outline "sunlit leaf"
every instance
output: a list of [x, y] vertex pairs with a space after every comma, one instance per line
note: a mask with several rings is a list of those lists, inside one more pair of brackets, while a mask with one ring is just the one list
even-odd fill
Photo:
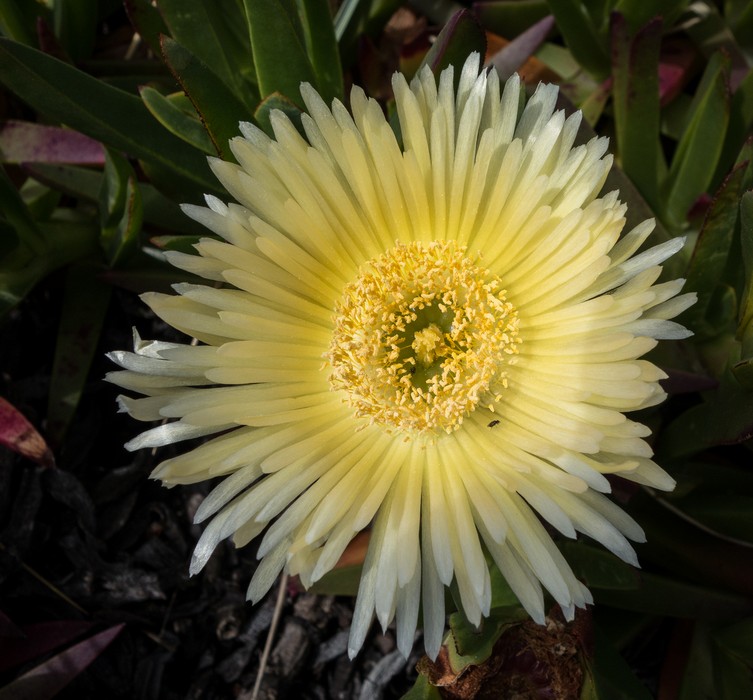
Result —
[[238, 122], [250, 119], [251, 114], [247, 109], [204, 63], [187, 49], [168, 37], [163, 37], [162, 42], [163, 55], [172, 72], [183, 88], [201, 117], [218, 154], [225, 160], [233, 159], [228, 143], [229, 139], [238, 135]]
[[328, 102], [335, 98], [343, 99], [343, 78], [337, 42], [335, 37], [334, 26], [330, 10], [330, 4], [325, 0], [301, 0], [302, 24], [311, 62], [316, 78], [316, 84], [321, 95]]
[[301, 82], [308, 82], [317, 87], [316, 76], [307, 49], [301, 20], [294, 0], [244, 0], [244, 3], [259, 86], [262, 99], [277, 91], [296, 104], [302, 104], [299, 87]]
[[[238, 45], [237, 37], [230, 24], [242, 25], [242, 16], [238, 9], [238, 2], [219, 0], [210, 3], [179, 0], [161, 0], [158, 6], [174, 40], [219, 78], [223, 88], [233, 94], [234, 100], [244, 102], [247, 111], [252, 109], [258, 99], [248, 81], [250, 66], [251, 50], [247, 41], [243, 47]], [[231, 24], [226, 23], [226, 15], [233, 19]]]
[[407, 693], [403, 695], [401, 700], [441, 700], [442, 697], [438, 688], [430, 683], [427, 677], [420, 673], [413, 687]]
[[193, 108], [194, 117], [176, 105], [174, 101], [163, 95], [155, 89], [150, 87], [143, 87], [140, 91], [141, 98], [152, 115], [169, 131], [206, 154], [216, 155], [217, 153], [212, 141]]
[[164, 129], [150, 114], [139, 98], [112, 87], [72, 67], [35, 50], [5, 39], [0, 39], [0, 81], [40, 112], [105, 144], [166, 169], [193, 183], [201, 190], [212, 191], [217, 187], [203, 155]]

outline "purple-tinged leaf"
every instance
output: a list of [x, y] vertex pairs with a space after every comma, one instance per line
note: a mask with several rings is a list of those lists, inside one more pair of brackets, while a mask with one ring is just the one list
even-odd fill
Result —
[[100, 143], [78, 132], [69, 129], [14, 120], [8, 120], [0, 128], [0, 157], [4, 163], [60, 163], [100, 165], [104, 163], [104, 149]]
[[665, 43], [661, 51], [658, 70], [660, 103], [662, 107], [670, 103], [682, 90], [692, 76], [692, 72], [698, 59], [696, 49], [688, 42], [673, 41]]
[[7, 685], [0, 689], [0, 700], [46, 700], [51, 699], [88, 667], [107, 647], [123, 629], [124, 625], [118, 624], [73, 646], [32, 669]]
[[0, 397], [0, 443], [29, 459], [45, 467], [54, 467], [54, 457], [45, 441], [31, 423], [12, 405], [4, 399]]
[[529, 28], [496, 53], [489, 59], [488, 64], [495, 67], [502, 80], [506, 80], [514, 74], [536, 51], [554, 26], [554, 15], [548, 15]]
[[52, 650], [70, 642], [90, 630], [92, 622], [70, 620], [72, 621], [55, 621], [38, 623], [24, 626], [20, 630], [22, 639], [0, 639], [0, 673], [31, 660], [40, 658]]

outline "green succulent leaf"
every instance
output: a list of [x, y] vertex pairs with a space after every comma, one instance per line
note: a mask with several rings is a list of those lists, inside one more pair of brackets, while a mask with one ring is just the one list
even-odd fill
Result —
[[138, 249], [143, 215], [143, 210], [140, 191], [135, 173], [125, 158], [116, 152], [107, 149], [104, 173], [99, 196], [101, 229], [101, 243], [108, 266], [115, 266]]
[[216, 0], [212, 2], [186, 2], [182, 0], [160, 0], [158, 6], [174, 40], [216, 76], [215, 80], [222, 84], [217, 89], [231, 92], [235, 100], [244, 103], [247, 111], [251, 111], [260, 98], [253, 88], [253, 61], [248, 39], [236, 31], [243, 23], [243, 17], [235, 0]]
[[658, 212], [658, 178], [660, 153], [659, 134], [660, 119], [658, 66], [660, 45], [662, 36], [662, 22], [660, 18], [652, 19], [633, 36], [630, 32], [627, 19], [621, 15], [615, 14], [612, 21], [612, 46], [613, 104], [619, 156], [624, 171], [654, 210]]
[[271, 114], [274, 110], [278, 110], [286, 114], [299, 130], [302, 130], [301, 118], [302, 110], [283, 95], [279, 93], [273, 93], [263, 100], [254, 114], [254, 117], [258, 124], [271, 136], [273, 135], [271, 120]]
[[78, 70], [39, 51], [5, 39], [0, 39], [0, 81], [21, 98], [42, 113], [112, 147], [159, 166], [183, 179], [194, 183], [194, 187], [204, 191], [218, 189], [203, 155], [164, 129], [150, 114], [139, 98], [112, 87]]
[[228, 143], [230, 139], [238, 135], [238, 122], [250, 119], [251, 113], [247, 109], [204, 63], [183, 46], [168, 37], [162, 37], [163, 54], [166, 62], [192, 102], [201, 118], [218, 154], [225, 160], [234, 160]]
[[584, 3], [579, 0], [548, 0], [549, 6], [556, 19], [558, 27], [562, 34], [566, 44], [579, 64], [594, 76], [598, 81], [605, 80], [609, 75], [609, 67], [610, 63], [607, 51], [605, 38], [600, 34], [599, 29]]
[[442, 696], [438, 688], [430, 683], [429, 679], [424, 674], [419, 674], [414, 685], [406, 694], [402, 696], [402, 700], [442, 700]]
[[729, 71], [729, 60], [723, 53], [716, 53], [709, 61], [693, 100], [689, 125], [679, 143], [666, 179], [662, 187], [662, 198], [665, 203], [664, 210], [668, 221], [678, 227], [683, 223], [691, 206], [699, 196], [705, 192], [710, 183], [723, 146], [729, 116], [730, 104], [728, 81]]
[[306, 39], [307, 47], [313, 69], [316, 76], [316, 85], [323, 98], [328, 102], [335, 98], [343, 99], [343, 78], [338, 46], [335, 36], [333, 20], [330, 11], [330, 4], [325, 0], [301, 0], [302, 25]]
[[735, 234], [738, 217], [738, 204], [745, 181], [750, 177], [749, 168], [753, 154], [753, 144], [748, 144], [741, 155], [736, 166], [719, 188], [707, 213], [693, 252], [686, 275], [685, 291], [695, 291], [698, 295], [698, 302], [683, 314], [681, 322], [693, 330], [699, 340], [712, 338], [729, 329], [724, 326], [733, 319], [719, 314], [718, 309], [713, 307], [712, 302], [719, 285], [724, 283], [724, 273]]
[[300, 82], [308, 82], [317, 87], [316, 75], [310, 59], [302, 22], [295, 0], [244, 0], [244, 5], [261, 97], [265, 98], [274, 93], [279, 93], [297, 105], [301, 105]]
[[140, 91], [141, 98], [149, 111], [166, 129], [199, 150], [209, 155], [216, 155], [217, 151], [209, 135], [196, 114], [195, 109], [191, 106], [192, 115], [183, 109], [173, 100], [151, 87], [143, 87]]

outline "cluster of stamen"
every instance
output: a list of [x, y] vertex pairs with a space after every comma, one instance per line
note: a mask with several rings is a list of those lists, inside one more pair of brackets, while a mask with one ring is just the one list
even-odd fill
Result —
[[493, 410], [507, 384], [506, 367], [518, 351], [518, 313], [507, 300], [500, 280], [465, 256], [466, 251], [452, 242], [396, 243], [395, 247], [363, 267], [357, 279], [346, 287], [336, 306], [331, 346], [325, 357], [329, 366], [331, 389], [341, 392], [358, 416], [408, 435], [442, 430], [449, 433], [458, 428], [466, 416], [480, 405]]

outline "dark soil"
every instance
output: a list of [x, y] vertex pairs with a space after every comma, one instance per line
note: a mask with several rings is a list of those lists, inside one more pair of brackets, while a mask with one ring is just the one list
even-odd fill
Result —
[[[122, 630], [82, 673], [71, 672], [74, 680], [56, 697], [109, 699], [250, 698], [275, 607], [277, 586], [255, 607], [245, 601], [245, 591], [256, 565], [254, 543], [240, 550], [224, 542], [201, 574], [189, 579], [187, 565], [202, 528], [192, 524], [192, 515], [212, 484], [167, 489], [147, 477], [159, 461], [171, 455], [169, 449], [128, 454], [121, 445], [144, 427], [116, 411], [117, 389], [101, 380], [112, 367], [103, 353], [131, 346], [131, 327], [136, 326], [144, 338], [175, 339], [176, 333], [153, 318], [134, 295], [117, 290], [113, 298], [84, 396], [62, 445], [52, 446], [58, 466], [46, 469], [0, 447], [0, 617], [0, 646], [12, 649], [16, 643], [6, 628], [11, 623], [29, 634], [38, 651], [22, 662], [0, 670], [0, 688], [45, 660], [83, 640], [122, 623]], [[401, 697], [413, 684], [420, 640], [407, 663], [396, 650], [393, 631], [381, 635], [375, 627], [356, 661], [350, 662], [345, 651], [353, 600], [307, 594], [294, 579], [287, 583], [282, 610], [259, 698], [373, 699]], [[0, 394], [22, 411], [44, 436], [47, 398], [57, 330], [61, 280], [53, 276], [13, 313], [0, 332]], [[57, 622], [70, 638], [60, 645], [29, 624]]]

